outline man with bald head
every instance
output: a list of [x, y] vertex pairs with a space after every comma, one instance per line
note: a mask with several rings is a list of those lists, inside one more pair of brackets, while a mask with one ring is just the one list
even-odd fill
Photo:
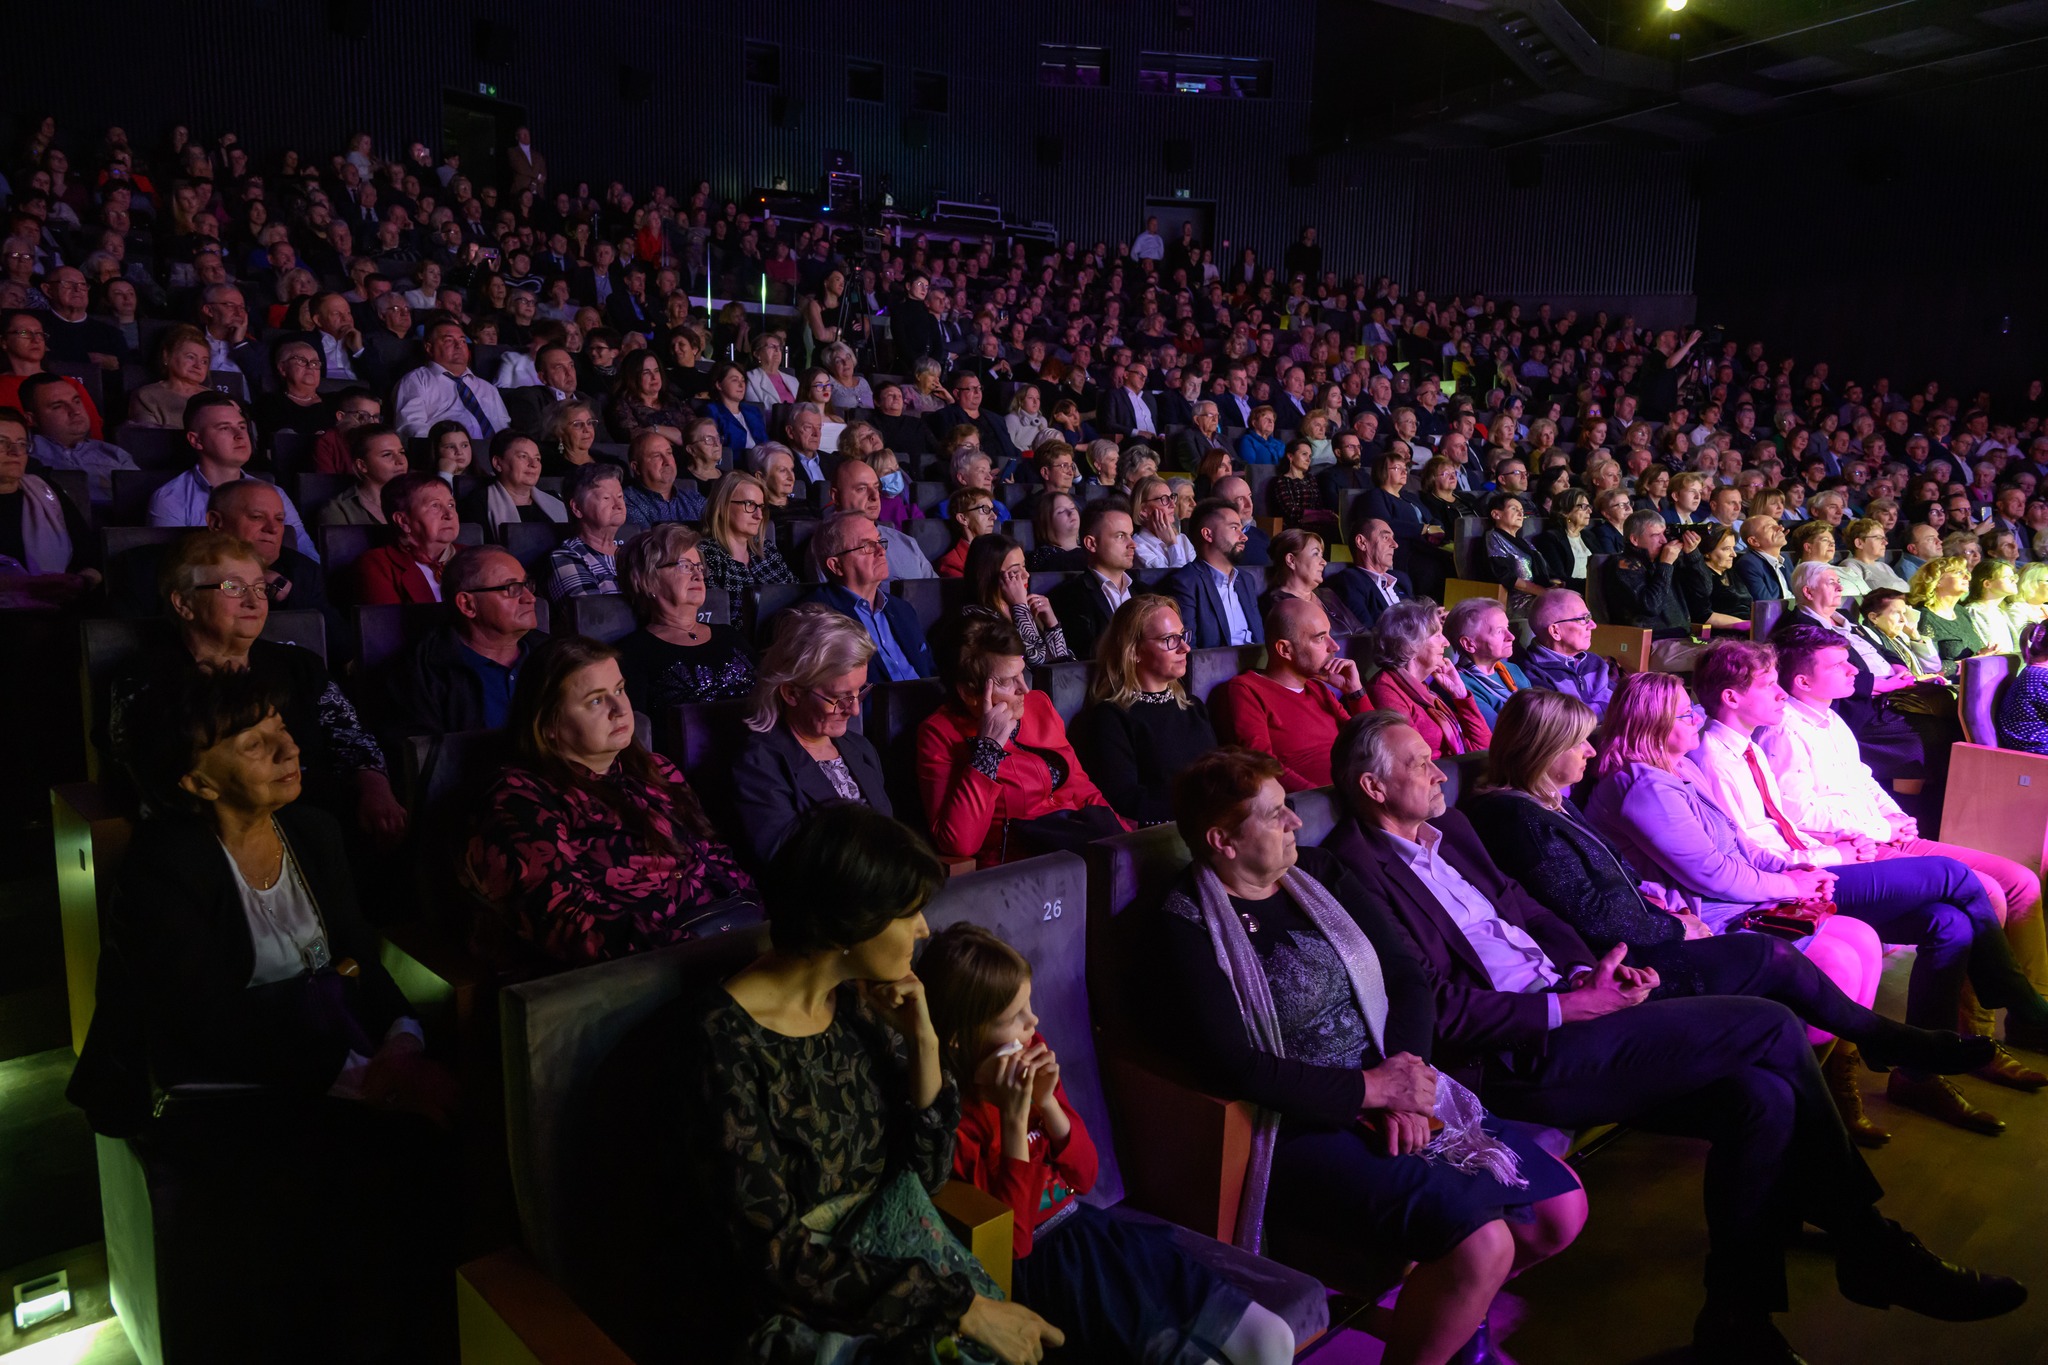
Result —
[[1560, 588], [1544, 594], [1532, 607], [1528, 619], [1532, 640], [1519, 662], [1531, 685], [1572, 695], [1585, 704], [1602, 717], [1619, 681], [1619, 668], [1610, 660], [1590, 652], [1595, 621], [1581, 595]]
[[[315, 560], [284, 543], [288, 523], [283, 495], [274, 485], [257, 478], [237, 478], [215, 485], [207, 497], [204, 513], [205, 529], [228, 532], [252, 545], [269, 585], [272, 610], [328, 609], [321, 568]], [[158, 592], [158, 571], [168, 546], [158, 543], [138, 546], [118, 555], [108, 570], [109, 605], [115, 614], [128, 617], [156, 616], [164, 608]], [[330, 631], [343, 624], [338, 614], [330, 617]]]
[[1748, 590], [1753, 601], [1788, 600], [1792, 595], [1781, 557], [1787, 539], [1785, 531], [1775, 517], [1753, 516], [1742, 522], [1741, 535], [1746, 548], [1734, 561], [1733, 572]]
[[478, 729], [501, 729], [507, 722], [520, 669], [545, 637], [537, 628], [536, 587], [519, 561], [500, 546], [462, 547], [449, 560], [440, 575], [441, 598], [446, 620], [397, 662], [387, 681], [387, 714], [390, 725], [408, 735], [438, 735]]
[[1282, 784], [1291, 792], [1330, 785], [1332, 746], [1345, 719], [1369, 708], [1356, 662], [1344, 656], [1331, 635], [1328, 616], [1314, 600], [1279, 596], [1265, 619], [1269, 658], [1263, 670], [1238, 675], [1216, 688], [1208, 703], [1218, 737], [1223, 743], [1241, 745], [1276, 756], [1283, 765]]
[[865, 517], [876, 521], [876, 532], [887, 548], [888, 575], [891, 580], [936, 578], [936, 571], [916, 541], [880, 520], [881, 496], [879, 477], [865, 459], [849, 456], [842, 457], [829, 476], [829, 506], [840, 511]]

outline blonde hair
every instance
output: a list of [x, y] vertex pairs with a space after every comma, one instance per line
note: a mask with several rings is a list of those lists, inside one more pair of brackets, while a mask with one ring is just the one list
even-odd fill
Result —
[[758, 475], [748, 471], [734, 470], [720, 480], [710, 500], [703, 522], [705, 539], [729, 550], [732, 531], [730, 505], [739, 489], [752, 488], [762, 502], [762, 517], [761, 530], [747, 542], [750, 556], [763, 550], [769, 533], [770, 520], [767, 515], [768, 496], [765, 483]]
[[820, 603], [801, 603], [786, 610], [778, 620], [774, 640], [759, 665], [745, 721], [750, 730], [766, 733], [780, 723], [782, 712], [781, 689], [785, 686], [812, 688], [825, 681], [867, 666], [876, 648], [871, 637], [857, 621]]
[[1496, 719], [1482, 787], [1488, 789], [1515, 789], [1547, 800], [1560, 794], [1551, 788], [1548, 771], [1558, 757], [1586, 740], [1597, 726], [1598, 716], [1578, 698], [1548, 689], [1527, 688], [1510, 697]]
[[[1098, 644], [1089, 690], [1090, 701], [1128, 708], [1142, 695], [1137, 679], [1137, 653], [1149, 621], [1163, 612], [1179, 613], [1178, 604], [1170, 597], [1154, 593], [1134, 595], [1115, 611]], [[1181, 679], [1173, 679], [1167, 684], [1178, 708], [1185, 709], [1190, 703]]]
[[1601, 778], [1634, 761], [1663, 768], [1665, 741], [1682, 707], [1691, 705], [1683, 683], [1677, 675], [1653, 672], [1638, 672], [1625, 675], [1610, 701], [1600, 732], [1597, 772]]
[[1970, 571], [1968, 563], [1962, 556], [1945, 554], [1924, 563], [1914, 574], [1909, 584], [1906, 601], [1915, 608], [1926, 606], [1933, 597], [1936, 586], [1942, 577], [1953, 572], [1969, 576]]

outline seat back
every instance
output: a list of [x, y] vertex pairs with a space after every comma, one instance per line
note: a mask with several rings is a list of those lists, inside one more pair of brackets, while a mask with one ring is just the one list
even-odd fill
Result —
[[181, 429], [150, 426], [131, 422], [123, 424], [114, 434], [112, 443], [130, 454], [139, 468], [146, 470], [165, 470], [177, 472], [192, 464], [193, 452]]
[[354, 614], [359, 648], [358, 661], [363, 674], [371, 674], [408, 650], [446, 618], [446, 607], [433, 603], [410, 603], [357, 607]]
[[1064, 722], [1070, 724], [1086, 703], [1090, 668], [1089, 661], [1070, 660], [1036, 667], [1031, 670], [1032, 684], [1035, 690], [1046, 693]]
[[892, 580], [889, 586], [892, 593], [908, 602], [916, 612], [921, 630], [928, 634], [945, 614], [949, 597], [958, 602], [963, 580], [934, 579]]
[[753, 641], [757, 649], [764, 650], [772, 641], [776, 618], [782, 611], [798, 602], [809, 590], [808, 585], [798, 584], [752, 584], [744, 591], [745, 615], [749, 623]]
[[1958, 716], [1966, 742], [1987, 747], [1999, 747], [1996, 719], [2004, 693], [2021, 666], [2019, 657], [2011, 655], [1988, 655], [1961, 659], [1958, 677]]
[[1324, 787], [1292, 793], [1286, 799], [1286, 803], [1304, 823], [1296, 832], [1297, 847], [1319, 846], [1344, 815], [1333, 788]]
[[500, 529], [503, 546], [530, 573], [547, 559], [548, 555], [569, 535], [567, 523], [533, 522], [508, 523]]
[[391, 530], [386, 526], [351, 524], [322, 525], [312, 528], [318, 545], [323, 572], [330, 582], [340, 583], [367, 552], [391, 537]]
[[1029, 580], [1029, 591], [1034, 594], [1048, 595], [1075, 575], [1071, 572], [1059, 571], [1041, 571], [1031, 573]]
[[1118, 921], [1132, 909], [1156, 903], [1192, 859], [1175, 826], [1168, 823], [1096, 841], [1086, 850], [1089, 867], [1088, 933], [1089, 987], [1098, 1029], [1112, 1049], [1136, 1049], [1142, 1042], [1127, 1009], [1128, 965], [1124, 945], [1128, 935]]
[[1240, 673], [1255, 670], [1263, 659], [1264, 645], [1248, 645], [1195, 650], [1191, 652], [1186, 677], [1186, 687], [1191, 696], [1206, 703], [1210, 694], [1217, 686]]
[[875, 748], [882, 764], [885, 784], [896, 817], [918, 829], [927, 825], [922, 798], [916, 779], [916, 734], [919, 727], [942, 704], [946, 696], [943, 684], [934, 678], [877, 684], [871, 693], [862, 721], [863, 734]]
[[1605, 578], [1604, 570], [1608, 561], [1614, 557], [1610, 554], [1595, 554], [1588, 557], [1586, 585], [1584, 595], [1589, 612], [1597, 624], [1606, 624], [1611, 620], [1604, 594]]
[[147, 524], [150, 501], [158, 491], [181, 473], [183, 468], [174, 466], [127, 470], [115, 469], [111, 475], [111, 499], [104, 512], [106, 524], [139, 527]]
[[282, 476], [282, 481], [288, 493], [304, 519], [313, 519], [322, 505], [355, 487], [355, 479], [349, 475], [309, 472], [302, 472], [296, 475]]
[[568, 634], [579, 635], [608, 643], [616, 642], [637, 628], [635, 616], [625, 597], [620, 594], [591, 594], [566, 598], [560, 606], [562, 632]]
[[654, 749], [681, 767], [722, 837], [737, 848], [746, 845], [735, 825], [735, 765], [751, 733], [743, 722], [749, 703], [741, 699], [672, 705], [655, 717]]
[[1087, 978], [1087, 864], [1074, 853], [1053, 853], [951, 878], [924, 911], [933, 933], [966, 920], [995, 933], [1031, 963], [1033, 1007], [1059, 1060], [1062, 1086], [1093, 1135], [1100, 1160], [1098, 1181], [1086, 1200], [1101, 1207], [1113, 1206], [1123, 1198], [1123, 1186], [1096, 1054]]
[[1450, 578], [1445, 582], [1443, 606], [1447, 609], [1467, 599], [1482, 598], [1498, 602], [1505, 608], [1508, 602], [1508, 591], [1502, 584], [1463, 578]]
[[1480, 517], [1459, 517], [1454, 530], [1453, 545], [1453, 560], [1458, 576], [1472, 581], [1484, 581], [1486, 564], [1482, 548], [1487, 534], [1487, 524]]
[[911, 521], [908, 525], [910, 534], [929, 559], [935, 563], [949, 551], [956, 536], [955, 526], [951, 520], [942, 516], [932, 516]]
[[1589, 652], [1611, 660], [1625, 673], [1645, 671], [1649, 670], [1649, 657], [1652, 634], [1648, 629], [1616, 625], [1596, 625], [1593, 631]]
[[1784, 599], [1768, 598], [1753, 601], [1752, 606], [1750, 639], [1759, 642], [1767, 641], [1770, 634], [1784, 615], [1788, 604]]

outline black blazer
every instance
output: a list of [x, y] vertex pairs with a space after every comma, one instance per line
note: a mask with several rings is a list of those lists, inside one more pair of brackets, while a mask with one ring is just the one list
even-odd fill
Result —
[[[1388, 836], [1346, 817], [1323, 842], [1368, 892], [1386, 903], [1416, 945], [1435, 988], [1439, 1066], [1475, 1089], [1484, 1057], [1513, 1049], [1544, 1049], [1549, 1029], [1548, 1007], [1544, 994], [1498, 992], [1472, 945], [1432, 894], [1400, 858]], [[1564, 977], [1597, 960], [1578, 933], [1502, 872], [1489, 857], [1469, 819], [1453, 809], [1431, 822], [1443, 835], [1442, 856], [1496, 908], [1503, 919], [1529, 933]]]
[[[1562, 530], [1547, 528], [1528, 541], [1541, 556], [1546, 577], [1560, 583], [1568, 584], [1573, 590], [1583, 593], [1585, 586], [1584, 578], [1574, 579], [1571, 575], [1573, 559], [1569, 545]], [[1593, 553], [1592, 546], [1587, 544], [1588, 555]]]
[[[1056, 587], [1047, 597], [1060, 623], [1065, 640], [1076, 659], [1084, 660], [1093, 658], [1096, 642], [1109, 624], [1113, 613], [1097, 576], [1084, 566], [1081, 572]], [[1138, 585], [1133, 581], [1131, 585], [1135, 591]]]
[[[784, 723], [767, 732], [752, 732], [734, 765], [738, 821], [748, 854], [757, 865], [765, 864], [779, 849], [807, 810], [842, 799], [818, 763], [807, 754]], [[836, 740], [837, 747], [866, 804], [882, 815], [893, 815], [879, 757], [872, 743], [859, 733], [851, 731]]]
[[255, 949], [235, 879], [210, 821], [180, 813], [140, 821], [122, 865], [116, 896], [104, 919], [94, 1020], [67, 1094], [99, 1132], [121, 1137], [137, 1131], [149, 1115], [153, 1088], [189, 1083], [243, 1083], [301, 1095], [321, 1095], [332, 1085], [352, 1047], [379, 1044], [394, 1021], [412, 1011], [380, 962], [377, 936], [361, 919], [339, 828], [329, 816], [301, 802], [278, 811], [277, 821], [320, 909], [334, 963], [353, 960], [360, 973], [351, 983], [323, 976], [325, 985], [340, 985], [344, 1016], [322, 1008], [322, 991], [306, 976], [250, 989]]
[[907, 374], [912, 362], [924, 356], [932, 356], [945, 363], [947, 359], [942, 342], [937, 320], [923, 301], [904, 297], [889, 310], [890, 334], [897, 364], [902, 372]]

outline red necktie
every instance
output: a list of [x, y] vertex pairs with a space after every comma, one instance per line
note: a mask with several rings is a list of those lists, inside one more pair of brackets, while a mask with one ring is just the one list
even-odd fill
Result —
[[1759, 762], [1756, 748], [1752, 745], [1746, 748], [1745, 757], [1762, 800], [1766, 813], [1777, 827], [1790, 848], [1795, 851], [1805, 850], [1808, 846], [1793, 824], [1775, 802]]

